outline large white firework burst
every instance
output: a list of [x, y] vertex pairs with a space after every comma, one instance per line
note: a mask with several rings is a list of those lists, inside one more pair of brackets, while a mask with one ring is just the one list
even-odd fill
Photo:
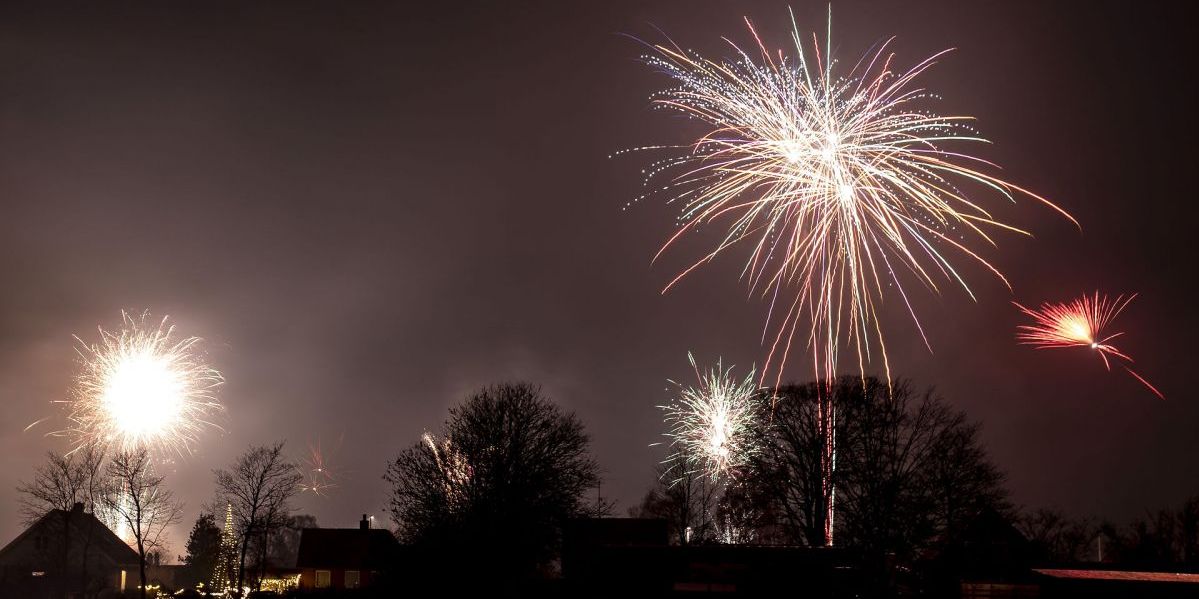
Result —
[[794, 54], [769, 51], [749, 24], [758, 48], [751, 54], [730, 42], [733, 58], [713, 60], [672, 45], [654, 45], [646, 61], [678, 84], [653, 96], [655, 106], [681, 113], [706, 126], [706, 133], [685, 146], [656, 146], [641, 149], [681, 150], [647, 168], [647, 185], [681, 207], [679, 230], [665, 243], [658, 255], [686, 233], [707, 224], [725, 231], [714, 247], [667, 285], [667, 290], [695, 268], [735, 245], [744, 245], [749, 256], [742, 274], [752, 290], [771, 302], [764, 339], [771, 345], [762, 376], [775, 367], [780, 378], [793, 342], [802, 340], [810, 350], [817, 378], [835, 380], [841, 346], [851, 348], [862, 373], [875, 347], [890, 378], [878, 309], [886, 286], [894, 286], [928, 346], [903, 282], [913, 280], [938, 293], [942, 282], [958, 285], [974, 297], [953, 258], [965, 256], [1007, 281], [972, 245], [995, 245], [990, 234], [997, 229], [1026, 233], [996, 220], [985, 205], [967, 194], [965, 187], [1010, 201], [1020, 192], [1074, 218], [1041, 197], [987, 173], [995, 166], [958, 148], [985, 140], [968, 126], [973, 117], [936, 115], [926, 107], [935, 96], [916, 85], [915, 80], [945, 52], [939, 53], [904, 71], [895, 69], [886, 42], [841, 75], [827, 38], [823, 47], [813, 35], [811, 54], [806, 53], [792, 18]]
[[77, 447], [91, 445], [123, 451], [145, 447], [162, 455], [189, 453], [204, 428], [217, 427], [213, 419], [222, 409], [214, 391], [224, 382], [221, 374], [206, 363], [199, 349], [199, 337], [176, 338], [174, 328], [166, 317], [155, 323], [146, 312], [137, 317], [122, 311], [122, 327], [116, 333], [99, 328], [98, 342], [88, 343], [76, 336], [77, 350], [82, 362], [72, 398], [68, 402], [71, 427], [61, 433], [70, 436]]
[[762, 423], [763, 401], [755, 373], [752, 369], [744, 379], [738, 380], [732, 376], [732, 367], [724, 368], [721, 361], [706, 373], [701, 373], [691, 353], [687, 356], [699, 383], [695, 386], [688, 386], [671, 381], [678, 389], [678, 394], [670, 404], [662, 406], [673, 453], [668, 458], [677, 475], [685, 473], [702, 472], [715, 481], [723, 476], [733, 476], [758, 453], [755, 431]]

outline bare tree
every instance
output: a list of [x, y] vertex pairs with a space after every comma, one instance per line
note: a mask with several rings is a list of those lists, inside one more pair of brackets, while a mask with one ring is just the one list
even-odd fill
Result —
[[389, 510], [405, 541], [454, 552], [457, 562], [472, 560], [471, 567], [492, 569], [493, 576], [511, 579], [531, 574], [549, 563], [556, 549], [563, 520], [587, 513], [586, 492], [598, 484], [598, 468], [588, 453], [589, 437], [575, 415], [563, 412], [533, 385], [518, 383], [486, 387], [452, 410], [438, 442], [432, 435], [403, 451], [388, 467], [385, 478], [393, 487]]
[[147, 448], [141, 448], [136, 450], [117, 452], [104, 470], [115, 486], [113, 492], [104, 494], [104, 503], [118, 521], [128, 527], [138, 553], [141, 596], [146, 597], [146, 568], [148, 555], [163, 547], [166, 529], [180, 520], [183, 504], [175, 500], [173, 494], [164, 484], [165, 477], [154, 473]]
[[[816, 547], [825, 544], [825, 521], [828, 511], [826, 503], [830, 498], [825, 491], [823, 451], [825, 443], [817, 399], [825, 391], [822, 384], [813, 383], [806, 385], [788, 385], [776, 389], [772, 418], [759, 432], [761, 452], [751, 461], [749, 478], [756, 483], [752, 490], [764, 502], [772, 504], [783, 538], [790, 542]], [[839, 477], [841, 472], [834, 470], [833, 477]]]
[[921, 405], [936, 412], [941, 410], [940, 428], [923, 458], [927, 462], [920, 466], [920, 482], [931, 504], [934, 529], [947, 541], [953, 541], [982, 510], [991, 509], [1005, 515], [1012, 515], [1005, 485], [1006, 477], [990, 460], [979, 438], [981, 427], [978, 423], [968, 422], [964, 413], [952, 410], [930, 394], [926, 394], [921, 400]]
[[18, 484], [20, 511], [26, 525], [32, 524], [53, 510], [70, 511], [76, 503], [82, 503], [88, 511], [94, 511], [103, 481], [101, 475], [103, 460], [103, 453], [88, 445], [78, 451], [63, 455], [48, 451], [46, 463], [36, 468], [33, 479], [29, 483], [23, 482]]
[[79, 585], [85, 589], [89, 580], [87, 565], [93, 527], [72, 521], [79, 513], [74, 510], [76, 505], [82, 505], [86, 511], [96, 514], [96, 509], [105, 487], [105, 479], [101, 474], [104, 454], [94, 447], [88, 446], [65, 455], [49, 452], [45, 463], [36, 468], [32, 481], [18, 483], [20, 511], [26, 525], [30, 525], [57, 509], [61, 514], [62, 540], [51, 558], [60, 565], [59, 580], [65, 594], [69, 583], [69, 557], [71, 553], [72, 531], [81, 531], [79, 552], [81, 556]]
[[842, 509], [846, 516], [844, 526], [849, 542], [876, 551], [915, 551], [936, 535], [949, 542], [959, 531], [961, 526], [985, 507], [998, 507], [1003, 494], [1002, 477], [986, 458], [976, 439], [977, 427], [969, 425], [963, 413], [953, 410], [929, 390], [915, 394], [906, 382], [896, 381], [890, 385], [867, 379], [866, 384], [844, 381], [856, 390], [846, 395], [840, 462]]
[[711, 479], [706, 473], [685, 467], [686, 460], [682, 458], [673, 467], [659, 466], [654, 486], [646, 493], [640, 505], [629, 510], [630, 517], [654, 518], [666, 520], [672, 544], [684, 545], [709, 543], [717, 540], [716, 508], [722, 493], [723, 485]]
[[888, 383], [872, 378], [845, 377], [832, 386], [817, 383], [779, 388], [774, 418], [763, 430], [762, 454], [754, 463], [755, 492], [766, 494], [788, 538], [814, 545], [822, 541], [824, 507], [820, 473], [822, 441], [817, 414], [817, 399], [826, 393], [838, 415], [836, 458], [837, 531], [844, 544], [878, 552], [895, 552], [909, 557], [935, 539], [951, 540], [971, 518], [988, 508], [1002, 513], [1008, 511], [1002, 473], [989, 461], [978, 437], [980, 428], [929, 390], [916, 394], [904, 380]]
[[291, 518], [289, 505], [285, 502], [268, 507], [259, 527], [260, 532], [253, 537], [250, 550], [253, 554], [253, 572], [255, 572], [255, 590], [261, 590], [261, 582], [265, 574], [271, 552], [272, 544], [280, 537], [279, 533], [286, 529]]
[[233, 519], [240, 538], [240, 544], [237, 579], [237, 593], [244, 587], [246, 576], [245, 570], [248, 551], [259, 538], [267, 539], [290, 512], [290, 500], [296, 492], [302, 476], [292, 462], [286, 458], [283, 452], [284, 441], [280, 441], [270, 446], [253, 446], [240, 456], [232, 468], [216, 470], [215, 477], [220, 499], [232, 506]]
[[288, 517], [283, 525], [276, 529], [269, 540], [267, 560], [273, 565], [290, 568], [295, 566], [303, 529], [318, 528], [317, 521], [314, 516], [306, 514], [297, 514]]
[[1032, 544], [1038, 559], [1052, 563], [1071, 563], [1098, 560], [1100, 527], [1089, 519], [1070, 517], [1057, 510], [1043, 508], [1020, 514], [1016, 521], [1017, 528]]

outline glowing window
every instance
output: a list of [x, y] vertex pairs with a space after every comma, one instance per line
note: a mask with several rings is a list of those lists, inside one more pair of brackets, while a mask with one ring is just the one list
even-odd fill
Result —
[[331, 572], [328, 570], [315, 570], [315, 588], [329, 588], [331, 585]]
[[344, 585], [345, 588], [350, 589], [358, 588], [360, 585], [360, 572], [356, 570], [348, 570], [345, 572]]

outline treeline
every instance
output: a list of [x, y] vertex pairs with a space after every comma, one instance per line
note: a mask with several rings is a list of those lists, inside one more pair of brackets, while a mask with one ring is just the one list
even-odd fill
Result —
[[[824, 543], [826, 500], [834, 500], [836, 545], [908, 559], [933, 546], [951, 543], [969, 521], [985, 510], [1011, 515], [1002, 473], [987, 456], [979, 438], [980, 427], [930, 389], [917, 391], [907, 382], [847, 377], [831, 385], [813, 383], [781, 387], [768, 395], [773, 408], [755, 432], [757, 451], [747, 466], [726, 481], [686, 467], [687, 460], [675, 459], [661, 466], [657, 483], [629, 514], [667, 519], [676, 543], [754, 543], [820, 546]], [[827, 440], [821, 429], [820, 395], [825, 394], [835, 415], [835, 468], [831, 476], [835, 493], [829, 498], [821, 458]]]
[[[1199, 497], [1176, 509], [1159, 511], [1124, 527], [1043, 510], [1023, 512], [1011, 506], [1001, 471], [991, 462], [980, 439], [980, 426], [933, 391], [906, 382], [850, 377], [833, 382], [783, 386], [762, 396], [771, 409], [750, 432], [752, 453], [734, 472], [714, 478], [675, 459], [660, 466], [656, 481], [628, 515], [666, 520], [673, 544], [770, 544], [820, 546], [824, 540], [826, 501], [835, 500], [835, 541], [878, 563], [902, 564], [953, 551], [979, 514], [1019, 527], [1040, 563], [1101, 560], [1145, 567], [1199, 563]], [[600, 474], [584, 424], [530, 383], [486, 386], [452, 409], [442, 427], [415, 439], [388, 463], [383, 477], [390, 486], [387, 504], [397, 538], [407, 546], [405, 572], [452, 586], [477, 581], [499, 584], [544, 580], [556, 576], [564, 523], [571, 518], [611, 516], [614, 506], [597, 496]], [[231, 465], [214, 471], [214, 498], [192, 528], [183, 557], [191, 585], [255, 589], [270, 566], [293, 566], [301, 529], [317, 524], [311, 517], [294, 514], [291, 502], [303, 478], [280, 443], [251, 447]], [[110, 526], [123, 525], [140, 532], [132, 539], [143, 565], [157, 562], [163, 550], [162, 530], [178, 520], [180, 506], [142, 451], [105, 453], [89, 449], [62, 456], [55, 453], [19, 488], [27, 521], [80, 503]], [[822, 432], [821, 408], [835, 410], [835, 495], [829, 496], [820, 456], [829, 438]], [[223, 519], [231, 516], [232, 543], [222, 544]]]
[[1058, 510], [1040, 509], [1021, 514], [1018, 520], [1021, 531], [1035, 545], [1038, 560], [1048, 563], [1065, 564], [1083, 562], [1116, 563], [1131, 569], [1199, 571], [1199, 495], [1186, 500], [1177, 508], [1165, 508], [1148, 512], [1125, 526], [1089, 517], [1072, 517]]
[[[836, 415], [835, 528], [837, 545], [890, 561], [909, 561], [931, 549], [951, 547], [965, 527], [983, 512], [1014, 518], [1001, 473], [988, 458], [979, 438], [980, 427], [931, 390], [917, 391], [906, 381], [846, 378], [831, 384], [792, 385], [773, 390], [761, 399], [774, 405], [752, 432], [754, 453], [742, 469], [716, 478], [678, 458], [662, 465], [651, 489], [629, 515], [666, 520], [674, 544], [743, 544], [822, 545], [826, 496], [820, 457], [826, 439], [821, 433], [817, 398], [830, 392]], [[534, 386], [522, 383], [487, 387], [453, 410], [440, 433], [427, 433], [390, 463], [385, 479], [393, 486], [389, 507], [400, 538], [430, 561], [419, 570], [430, 574], [442, 567], [476, 572], [486, 580], [539, 579], [552, 572], [561, 542], [561, 524], [568, 518], [609, 515], [613, 506], [593, 499], [599, 479], [582, 423], [559, 409]]]

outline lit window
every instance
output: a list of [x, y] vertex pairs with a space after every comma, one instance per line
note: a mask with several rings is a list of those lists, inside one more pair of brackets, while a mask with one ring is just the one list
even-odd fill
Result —
[[331, 585], [331, 572], [328, 570], [316, 570], [315, 575], [315, 588], [329, 588]]
[[345, 572], [344, 585], [345, 588], [350, 589], [358, 588], [360, 585], [360, 573], [356, 570], [348, 570]]

